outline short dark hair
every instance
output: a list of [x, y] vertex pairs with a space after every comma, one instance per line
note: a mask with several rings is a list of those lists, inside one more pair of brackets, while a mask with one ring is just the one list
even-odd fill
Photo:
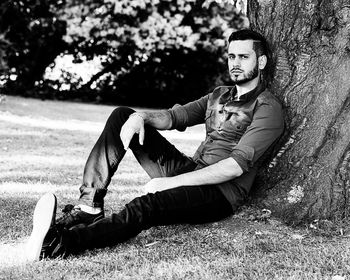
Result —
[[232, 41], [245, 40], [253, 40], [253, 48], [256, 53], [257, 57], [264, 55], [267, 57], [267, 64], [264, 70], [263, 69], [264, 78], [268, 81], [271, 79], [272, 75], [272, 57], [270, 48], [268, 43], [265, 37], [261, 34], [255, 31], [248, 29], [245, 29], [237, 31], [234, 32], [229, 36], [228, 43], [231, 43]]
[[242, 40], [253, 40], [253, 48], [256, 53], [258, 57], [262, 55], [264, 55], [268, 56], [269, 54], [269, 47], [267, 41], [264, 36], [257, 32], [252, 30], [247, 29], [243, 29], [243, 30], [236, 31], [231, 34], [228, 40], [229, 43], [233, 41]]

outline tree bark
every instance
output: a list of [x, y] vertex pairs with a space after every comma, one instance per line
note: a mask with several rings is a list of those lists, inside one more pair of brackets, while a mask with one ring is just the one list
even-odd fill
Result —
[[349, 216], [350, 181], [350, 0], [291, 0], [287, 1], [271, 0], [249, 0], [248, 5], [248, 15], [252, 29], [260, 32], [266, 36], [272, 47], [275, 65], [275, 74], [271, 88], [273, 93], [280, 99], [285, 107], [287, 126], [281, 149], [271, 163], [258, 177], [258, 189], [256, 196], [261, 204], [289, 223], [298, 223], [315, 219], [341, 219]]

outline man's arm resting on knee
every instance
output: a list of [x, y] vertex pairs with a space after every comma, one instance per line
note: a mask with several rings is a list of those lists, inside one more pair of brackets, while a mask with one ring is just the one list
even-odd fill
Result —
[[132, 116], [134, 115], [142, 117], [144, 121], [144, 123], [153, 127], [160, 130], [166, 130], [171, 128], [172, 124], [172, 119], [170, 114], [168, 110], [161, 110], [159, 111], [149, 111], [137, 112], [131, 115]]
[[216, 184], [231, 180], [232, 179], [238, 177], [243, 174], [243, 170], [235, 160], [231, 157], [230, 157], [216, 163], [198, 170], [186, 173], [181, 174], [173, 177], [169, 177], [155, 178], [148, 182], [145, 186], [147, 192], [151, 192], [160, 191], [173, 188], [180, 186], [186, 186], [207, 185]]
[[125, 150], [127, 150], [129, 146], [131, 140], [135, 133], [139, 135], [139, 143], [143, 146], [144, 139], [144, 135], [145, 131], [144, 128], [144, 124], [146, 124], [156, 128], [160, 130], [165, 130], [171, 128], [172, 124], [172, 119], [170, 113], [166, 110], [157, 111], [151, 112], [152, 111], [137, 112], [133, 113], [124, 124], [121, 129], [120, 136]]

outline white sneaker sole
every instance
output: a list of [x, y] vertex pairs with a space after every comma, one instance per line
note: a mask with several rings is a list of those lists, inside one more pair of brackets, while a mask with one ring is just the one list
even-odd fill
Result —
[[32, 232], [27, 242], [26, 247], [26, 257], [27, 261], [38, 261], [40, 257], [40, 254], [42, 247], [44, 239], [50, 227], [52, 220], [55, 216], [57, 199], [53, 193], [48, 193], [43, 196], [39, 200], [36, 205], [33, 216], [33, 227]]

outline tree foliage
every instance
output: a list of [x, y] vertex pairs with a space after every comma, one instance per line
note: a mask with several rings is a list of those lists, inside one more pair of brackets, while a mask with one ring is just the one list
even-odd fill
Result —
[[64, 3], [51, 0], [6, 0], [1, 2], [0, 7], [0, 84], [6, 84], [6, 91], [15, 94], [23, 93], [33, 88], [35, 81], [40, 80], [47, 66], [64, 48], [65, 44], [62, 38], [65, 32], [66, 24], [55, 17], [55, 11]]
[[[24, 36], [27, 41], [19, 40], [23, 45], [14, 45], [16, 50], [21, 50], [22, 66], [17, 60], [17, 65], [3, 66], [18, 75], [16, 82], [20, 81], [27, 90], [36, 82], [36, 94], [59, 96], [63, 98], [76, 97], [116, 102], [134, 102], [144, 105], [162, 106], [177, 102], [185, 102], [204, 94], [217, 84], [225, 79], [226, 66], [224, 61], [225, 39], [234, 28], [240, 28], [246, 24], [240, 12], [229, 3], [219, 4], [214, 1], [182, 0], [171, 1], [167, 0], [86, 0], [68, 0], [58, 5], [54, 1], [16, 0], [11, 6], [16, 7], [15, 3], [23, 3], [25, 8], [33, 6], [29, 15], [18, 8], [7, 9], [9, 14], [20, 11], [23, 19], [19, 39]], [[12, 33], [18, 24], [12, 23], [8, 20], [3, 20], [12, 30], [0, 29], [5, 39], [13, 43]], [[33, 74], [32, 68], [38, 68], [37, 74], [27, 78], [28, 82], [22, 82], [22, 72]], [[26, 50], [25, 41], [33, 50], [30, 56], [22, 54]], [[38, 57], [42, 53], [45, 46], [45, 57]], [[40, 15], [33, 11], [40, 8]], [[50, 64], [43, 77], [43, 70]], [[23, 56], [28, 60], [24, 64]], [[64, 42], [58, 42], [62, 37]]]

